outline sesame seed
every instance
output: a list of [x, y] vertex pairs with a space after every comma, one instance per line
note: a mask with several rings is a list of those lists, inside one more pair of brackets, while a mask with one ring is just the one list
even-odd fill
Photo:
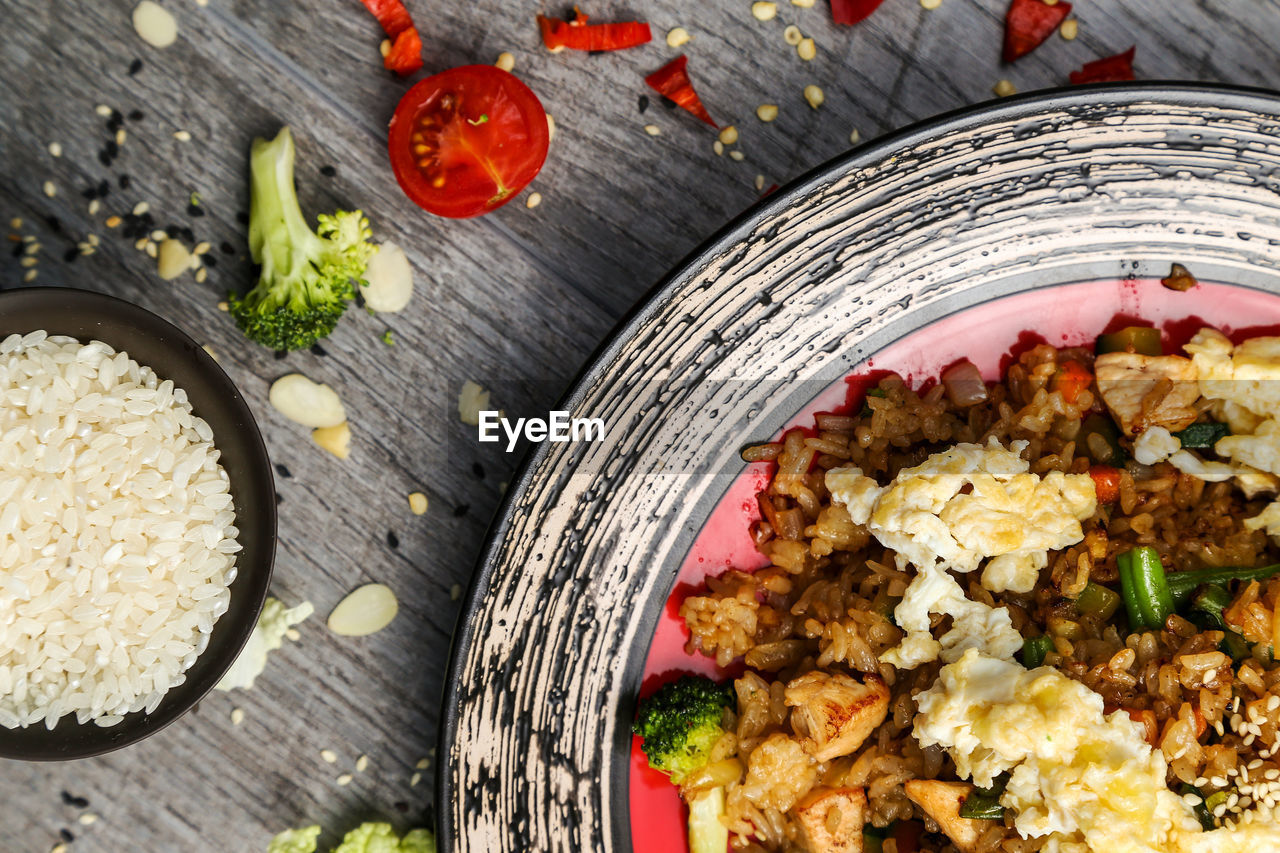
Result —
[[335, 752], [329, 749], [322, 749], [319, 754], [322, 760], [331, 764], [337, 762], [337, 756]]
[[940, 7], [941, 3], [941, 0], [920, 0], [920, 5], [926, 10], [934, 10]]
[[29, 283], [34, 281], [37, 278], [38, 272], [36, 269], [30, 269], [24, 274], [23, 279], [24, 283]]
[[135, 249], [141, 251], [145, 250], [148, 243], [150, 242], [148, 238], [144, 236], [136, 240], [134, 244]]
[[774, 19], [777, 13], [777, 4], [774, 2], [765, 2], [761, 0], [761, 2], [754, 2], [751, 7], [751, 12], [754, 18], [761, 22], [765, 22]]
[[421, 773], [416, 772], [411, 776], [410, 783], [410, 787], [416, 787], [420, 782], [422, 777]]
[[718, 137], [719, 141], [726, 145], [732, 145], [738, 142], [739, 137], [739, 133], [736, 126], [728, 125], [720, 130]]
[[408, 495], [408, 501], [411, 512], [415, 515], [422, 515], [426, 513], [428, 509], [428, 498], [423, 492], [413, 492]]
[[798, 46], [803, 39], [803, 35], [797, 26], [791, 25], [784, 30], [783, 35], [784, 41], [791, 46]]
[[384, 39], [380, 42], [379, 51], [382, 57], [385, 58], [390, 54], [392, 46], [390, 39]]
[[55, 197], [57, 193], [57, 188], [53, 181], [49, 180], [44, 182], [42, 189], [45, 195], [51, 198]]
[[118, 146], [124, 144], [127, 138], [126, 131], [122, 128], [117, 130], [115, 136], [115, 141]]
[[99, 212], [101, 205], [100, 201], [98, 199], [90, 200], [88, 207], [88, 212], [91, 216], [95, 215]]
[[725, 149], [724, 145], [721, 141], [717, 139], [713, 143], [712, 147], [714, 152], [717, 156], [723, 156]]
[[[462, 595], [462, 588], [460, 584], [454, 583], [450, 589], [450, 596], [451, 600], [456, 601], [460, 599]], [[454, 514], [457, 515], [456, 509]]]
[[148, 240], [144, 248], [147, 255], [152, 258], [158, 258], [158, 250], [156, 242]]
[[42, 244], [33, 240], [24, 244], [24, 252], [28, 255], [33, 255], [39, 252], [42, 246]]
[[1068, 18], [1062, 22], [1059, 30], [1061, 38], [1068, 41], [1076, 39], [1078, 35], [1079, 27], [1078, 19], [1072, 18]]
[[192, 137], [188, 131], [184, 130], [178, 130], [173, 133], [173, 138], [182, 142], [190, 141]]
[[765, 182], [765, 178], [763, 174], [756, 174], [754, 181], [755, 188], [759, 191], [763, 190]]
[[992, 91], [999, 97], [1004, 97], [1016, 94], [1017, 90], [1015, 86], [1007, 79], [1000, 79], [995, 85]]
[[509, 72], [513, 70], [515, 63], [515, 59], [512, 53], [505, 51], [499, 54], [495, 62], [495, 66], [504, 71]]
[[142, 216], [150, 211], [149, 204], [144, 201], [136, 204], [132, 210], [132, 214], [135, 216]]
[[63, 152], [61, 144], [55, 141], [48, 144], [48, 151], [50, 155], [56, 158], [61, 157]]
[[219, 311], [225, 312], [229, 311], [229, 303], [225, 301], [219, 301], [216, 306]]
[[814, 6], [815, 0], [791, 0], [791, 5], [802, 8], [811, 8]]
[[298, 642], [301, 638], [301, 633], [295, 628], [288, 628], [285, 633], [286, 638], [293, 642]]
[[1203, 686], [1208, 686], [1216, 680], [1217, 676], [1217, 672], [1214, 670], [1209, 670], [1204, 673], [1202, 680]]
[[537, 207], [542, 201], [542, 195], [538, 192], [532, 192], [527, 198], [525, 203], [526, 209], [532, 209]]
[[202, 267], [197, 269], [195, 273], [194, 278], [197, 283], [204, 283], [207, 279], [208, 272], [206, 268]]
[[548, 127], [548, 142], [554, 139], [556, 132], [556, 124], [555, 120], [551, 114], [547, 113], [546, 115], [546, 119]]
[[196, 244], [192, 251], [196, 255], [203, 255], [210, 251], [211, 247], [211, 243], [206, 240]]
[[818, 109], [825, 101], [825, 95], [822, 89], [816, 85], [810, 84], [805, 87], [803, 91], [804, 98], [813, 109]]
[[859, 131], [855, 127], [850, 133], [849, 137], [849, 141], [851, 145], [855, 145], [859, 144], [861, 140], [861, 136]]
[[813, 60], [816, 56], [816, 44], [812, 38], [804, 38], [796, 46], [798, 56], [801, 60], [808, 61]]
[[369, 762], [367, 755], [362, 755], [357, 758], [354, 766], [356, 771], [363, 773], [368, 768]]
[[648, 135], [656, 137], [661, 134], [661, 129], [659, 126], [652, 124], [644, 126], [644, 130]]
[[92, 825], [98, 821], [99, 817], [96, 813], [86, 813], [79, 816], [77, 820], [80, 825], [87, 826]]
[[737, 150], [733, 150], [728, 152], [730, 157], [734, 160], [740, 162], [745, 159], [745, 155], [741, 151]]
[[230, 714], [230, 719], [233, 726], [238, 726], [242, 724], [245, 717], [245, 712], [240, 708], [233, 708]]
[[756, 112], [757, 118], [763, 122], [773, 122], [777, 117], [778, 113], [778, 109], [777, 105], [771, 104], [763, 104], [757, 107]]
[[335, 783], [339, 786], [346, 786], [350, 784], [353, 779], [352, 773], [344, 773], [335, 778]]
[[103, 104], [100, 104], [95, 107], [96, 114], [101, 117], [108, 118], [112, 116], [113, 111], [110, 107]]
[[1268, 698], [1266, 706], [1266, 711], [1270, 713], [1280, 709], [1280, 695], [1273, 695]]
[[93, 233], [89, 233], [86, 238], [87, 242], [92, 246], [96, 247], [100, 245], [100, 239], [97, 235]]
[[151, 240], [158, 242], [164, 241], [169, 235], [164, 229], [156, 229], [151, 231], [149, 236]]
[[66, 844], [61, 842], [56, 844], [50, 849], [49, 853], [67, 853], [68, 848]]
[[15, 217], [10, 220], [10, 227], [14, 230], [21, 230], [23, 226], [24, 222], [21, 218]]
[[36, 266], [39, 262], [39, 258], [32, 256], [22, 257], [20, 265], [28, 268]]
[[683, 27], [676, 27], [667, 32], [666, 41], [669, 47], [674, 48], [678, 48], [688, 43], [692, 38], [689, 32]]

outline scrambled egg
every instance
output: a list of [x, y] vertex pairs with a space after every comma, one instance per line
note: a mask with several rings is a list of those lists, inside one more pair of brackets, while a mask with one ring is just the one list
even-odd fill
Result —
[[[1084, 538], [1080, 522], [1096, 510], [1096, 491], [1091, 477], [1053, 472], [1042, 478], [1029, 472], [1029, 464], [1019, 456], [1027, 443], [1017, 441], [1007, 450], [992, 438], [988, 445], [960, 444], [932, 456], [919, 466], [902, 470], [889, 485], [882, 487], [855, 467], [828, 470], [825, 480], [834, 502], [844, 505], [855, 523], [864, 524], [880, 542], [919, 570], [895, 611], [896, 621], [908, 633], [902, 644], [882, 657], [899, 668], [910, 668], [934, 659], [955, 660], [968, 648], [979, 648], [1001, 657], [1011, 656], [1023, 641], [1012, 626], [1007, 611], [969, 600], [947, 569], [972, 573], [988, 557], [981, 584], [992, 591], [1030, 591], [1047, 562], [1047, 550], [1064, 548]], [[952, 615], [953, 628], [938, 641], [929, 634], [931, 612]]]
[[940, 745], [949, 751], [961, 776], [987, 787], [999, 773], [1012, 772], [1001, 803], [1015, 812], [1014, 826], [1023, 837], [1049, 837], [1048, 853], [1200, 853], [1276, 849], [1280, 842], [1280, 824], [1260, 821], [1205, 833], [1187, 804], [1166, 786], [1166, 759], [1143, 740], [1142, 729], [1121, 710], [1105, 716], [1102, 697], [1048, 666], [1033, 670], [969, 650], [956, 662], [944, 667], [935, 685], [919, 695], [914, 733], [923, 746]]

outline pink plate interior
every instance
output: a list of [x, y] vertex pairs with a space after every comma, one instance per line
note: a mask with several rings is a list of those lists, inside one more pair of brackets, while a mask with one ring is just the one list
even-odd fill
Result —
[[[786, 429], [812, 426], [816, 413], [846, 411], [860, 404], [864, 387], [885, 371], [897, 372], [915, 386], [936, 377], [946, 366], [965, 357], [976, 364], [988, 380], [995, 380], [1012, 357], [1043, 341], [1060, 347], [1092, 343], [1098, 334], [1128, 325], [1149, 324], [1163, 329], [1166, 352], [1173, 352], [1203, 326], [1214, 326], [1237, 340], [1261, 334], [1276, 334], [1280, 318], [1275, 295], [1229, 285], [1203, 283], [1185, 292], [1170, 291], [1155, 280], [1112, 280], [1056, 286], [1026, 292], [962, 310], [896, 341], [859, 366], [850, 376], [831, 385], [794, 416]], [[769, 463], [748, 464], [722, 497], [687, 554], [654, 633], [644, 672], [643, 696], [683, 672], [729, 677], [734, 673], [719, 669], [711, 658], [684, 652], [688, 634], [677, 613], [686, 592], [730, 568], [753, 570], [768, 564], [751, 543], [750, 528], [759, 518], [756, 497], [771, 475]], [[648, 767], [637, 738], [633, 738], [629, 780], [632, 843], [636, 853], [680, 853], [687, 850], [684, 809], [677, 792], [663, 774]]]

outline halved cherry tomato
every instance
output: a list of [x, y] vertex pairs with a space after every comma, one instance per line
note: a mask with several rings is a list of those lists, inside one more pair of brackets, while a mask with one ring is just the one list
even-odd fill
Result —
[[487, 64], [456, 67], [418, 82], [402, 97], [389, 126], [389, 154], [397, 180], [410, 199], [429, 212], [451, 218], [465, 218], [491, 212], [509, 201], [539, 173], [547, 155], [549, 136], [545, 110], [535, 94], [512, 74]]

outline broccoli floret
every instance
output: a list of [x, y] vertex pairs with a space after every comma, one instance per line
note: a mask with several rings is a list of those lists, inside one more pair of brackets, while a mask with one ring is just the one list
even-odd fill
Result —
[[735, 696], [731, 684], [719, 684], [706, 677], [687, 675], [662, 687], [641, 704], [633, 730], [643, 739], [642, 747], [652, 767], [668, 773], [677, 785], [686, 776], [706, 764], [711, 748], [725, 732], [722, 723], [724, 709], [735, 704]]
[[247, 338], [277, 351], [307, 348], [333, 330], [355, 293], [353, 281], [361, 280], [374, 250], [368, 221], [360, 211], [341, 211], [317, 217], [317, 229], [312, 232], [300, 208], [293, 179], [295, 150], [290, 128], [284, 127], [274, 140], [255, 139], [250, 151], [251, 193], [249, 244], [252, 260], [262, 267], [257, 285], [244, 296], [230, 295], [229, 311]]

